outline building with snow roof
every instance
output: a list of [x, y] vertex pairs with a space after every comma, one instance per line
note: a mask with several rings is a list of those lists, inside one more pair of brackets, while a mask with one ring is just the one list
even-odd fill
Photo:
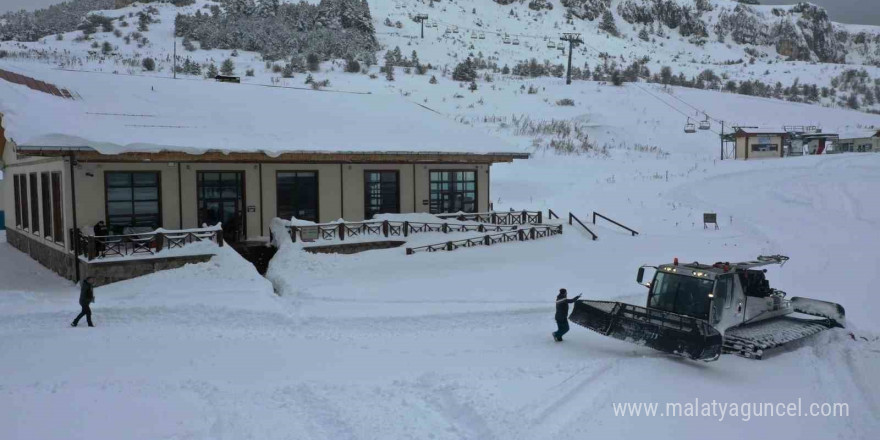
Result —
[[744, 160], [783, 157], [784, 145], [789, 140], [789, 134], [785, 131], [769, 129], [749, 128], [738, 128], [731, 136], [736, 145], [735, 152], [735, 158]]
[[859, 133], [851, 133], [841, 136], [838, 149], [839, 152], [880, 152], [880, 130], [873, 130]]
[[60, 70], [28, 65], [0, 65], [0, 156], [6, 177], [1, 183], [6, 202], [8, 241], [65, 277], [74, 278], [72, 256], [81, 233], [103, 220], [112, 235], [136, 234], [161, 228], [182, 230], [221, 223], [225, 242], [266, 241], [272, 218], [293, 218], [322, 222], [368, 219], [378, 213], [413, 213], [478, 212], [490, 210], [490, 165], [530, 157], [527, 153], [514, 151], [498, 140], [396, 96], [307, 90], [277, 87]]

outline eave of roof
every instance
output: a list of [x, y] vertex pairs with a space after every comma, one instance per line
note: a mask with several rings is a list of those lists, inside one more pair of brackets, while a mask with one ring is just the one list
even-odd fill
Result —
[[103, 154], [90, 147], [73, 147], [69, 146], [57, 147], [33, 146], [21, 145], [16, 147], [16, 152], [23, 156], [46, 157], [75, 156], [79, 161], [90, 162], [251, 162], [278, 163], [301, 163], [305, 162], [320, 163], [357, 163], [366, 162], [377, 163], [381, 162], [416, 163], [494, 163], [511, 162], [517, 159], [530, 159], [530, 153], [512, 152], [471, 153], [467, 152], [418, 152], [396, 151], [352, 152], [293, 151], [271, 155], [258, 150], [250, 152], [228, 152], [212, 150], [197, 154], [175, 151], [145, 152], [128, 152], [116, 154]]

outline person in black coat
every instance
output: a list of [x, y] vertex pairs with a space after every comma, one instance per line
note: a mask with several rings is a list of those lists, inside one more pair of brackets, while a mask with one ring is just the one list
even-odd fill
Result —
[[573, 303], [579, 299], [581, 295], [579, 295], [571, 299], [567, 299], [567, 292], [564, 288], [559, 290], [559, 293], [556, 298], [556, 308], [555, 319], [557, 324], [558, 330], [552, 334], [554, 338], [558, 343], [563, 341], [562, 336], [569, 331], [568, 316], [569, 304]]
[[[94, 236], [97, 237], [106, 237], [109, 233], [108, 229], [103, 221], [99, 221], [93, 228]], [[96, 251], [98, 255], [103, 255], [105, 250], [105, 242], [102, 240], [96, 240]]]
[[89, 327], [94, 327], [91, 316], [90, 304], [94, 302], [95, 298], [94, 297], [93, 287], [94, 277], [89, 277], [81, 281], [81, 288], [79, 302], [82, 309], [81, 313], [79, 314], [71, 324], [72, 327], [77, 327], [79, 320], [85, 315]]

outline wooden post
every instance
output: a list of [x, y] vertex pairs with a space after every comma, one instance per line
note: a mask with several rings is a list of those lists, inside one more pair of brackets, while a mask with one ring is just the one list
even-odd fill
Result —
[[291, 226], [289, 230], [290, 232], [290, 236], [293, 242], [295, 243], [297, 241], [297, 237], [296, 239], [298, 228], [295, 226]]
[[597, 214], [594, 210], [592, 217], [592, 223], [595, 224], [596, 224], [596, 220]]
[[490, 216], [492, 225], [493, 224], [498, 224], [497, 219], [497, 214], [494, 212], [492, 212]]
[[384, 220], [382, 224], [382, 228], [384, 236], [387, 237], [389, 236], [389, 224], [388, 220]]
[[412, 255], [414, 253], [412, 248], [406, 248], [406, 255]]
[[404, 221], [403, 224], [403, 235], [404, 237], [408, 237], [409, 233], [409, 223], [408, 221]]
[[543, 223], [543, 213], [542, 211], [538, 211], [538, 222], [539, 224]]
[[485, 227], [483, 223], [479, 223], [478, 226], [478, 232], [485, 232]]
[[154, 238], [156, 250], [158, 252], [162, 251], [164, 246], [164, 234], [162, 233], [155, 233]]
[[224, 240], [222, 228], [221, 230], [215, 231], [216, 237], [217, 235], [217, 240], [219, 247], [223, 247], [224, 245]]
[[489, 235], [485, 235], [483, 239], [484, 239], [484, 245], [488, 246], [491, 245], [491, 239]]
[[343, 222], [344, 223], [340, 223], [338, 229], [338, 235], [340, 240], [343, 241], [344, 241], [345, 237], [345, 223]]
[[453, 244], [450, 240], [446, 245], [446, 250], [448, 251], [452, 251], [453, 249]]
[[444, 234], [448, 233], [448, 224], [444, 222], [442, 225], [442, 231]]
[[521, 216], [521, 220], [523, 225], [527, 224], [528, 222], [528, 217], [527, 211], [523, 210]]
[[536, 237], [536, 231], [535, 227], [531, 227], [529, 231], [530, 237], [533, 241]]

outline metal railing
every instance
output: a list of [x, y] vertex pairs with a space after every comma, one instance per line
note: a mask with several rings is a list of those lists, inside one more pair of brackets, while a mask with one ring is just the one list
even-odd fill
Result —
[[634, 236], [638, 235], [639, 233], [633, 229], [630, 228], [599, 213], [594, 211], [592, 217], [592, 223], [596, 225], [597, 217], [599, 217], [613, 224], [630, 232]]
[[548, 217], [547, 215], [548, 220], [553, 219], [558, 219], [560, 218], [553, 210], [548, 208]]
[[75, 248], [78, 255], [84, 257], [89, 261], [102, 258], [115, 257], [123, 257], [142, 254], [153, 255], [165, 249], [181, 248], [189, 244], [208, 241], [215, 242], [220, 246], [224, 245], [223, 232], [220, 228], [210, 230], [187, 230], [177, 231], [167, 230], [125, 235], [113, 235], [103, 236], [85, 235], [80, 231], [71, 231], [76, 244]]
[[321, 224], [304, 226], [288, 225], [289, 234], [293, 242], [303, 241], [303, 234], [311, 235], [308, 241], [323, 240], [339, 240], [344, 242], [347, 238], [373, 236], [396, 237], [406, 237], [412, 234], [427, 233], [486, 232], [500, 232], [516, 230], [519, 225], [489, 224], [482, 223], [476, 224], [441, 223], [378, 220], [373, 221]]
[[587, 226], [572, 213], [570, 211], [569, 215], [569, 219], [568, 221], [570, 225], [573, 225], [573, 222], [577, 221], [576, 222], [591, 235], [593, 241], [595, 241], [598, 237], [594, 232], [590, 230]]
[[470, 238], [411, 248], [406, 248], [406, 255], [412, 255], [419, 252], [453, 251], [458, 249], [482, 246], [489, 246], [495, 244], [519, 241], [528, 241], [562, 234], [563, 229], [563, 225], [534, 225], [527, 228], [523, 228], [509, 231]]
[[543, 211], [531, 211], [523, 210], [521, 211], [495, 211], [483, 213], [460, 213], [440, 214], [436, 216], [443, 219], [454, 219], [460, 221], [470, 221], [500, 225], [522, 225], [539, 224], [543, 223]]

